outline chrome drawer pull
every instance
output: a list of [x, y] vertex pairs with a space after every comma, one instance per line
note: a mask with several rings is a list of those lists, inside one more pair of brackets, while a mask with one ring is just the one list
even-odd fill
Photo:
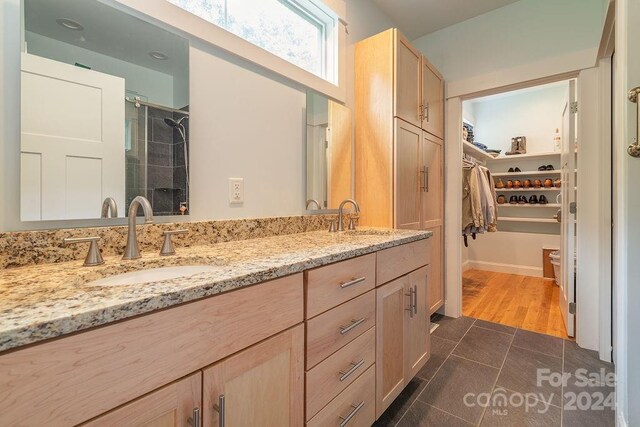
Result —
[[351, 280], [346, 282], [340, 283], [340, 287], [342, 288], [346, 288], [352, 286], [361, 282], [365, 281], [367, 279], [364, 277], [358, 277], [360, 278], [355, 278]]
[[348, 423], [359, 411], [364, 405], [365, 404], [364, 400], [357, 405], [351, 405], [354, 409], [345, 417], [340, 416], [339, 418], [344, 421], [340, 422], [340, 427], [345, 427]]
[[352, 321], [351, 325], [344, 327], [340, 327], [340, 334], [343, 335], [347, 333], [366, 321], [366, 318], [362, 318], [358, 320], [352, 320]]
[[356, 363], [351, 363], [352, 366], [346, 371], [341, 371], [339, 372], [341, 375], [339, 379], [340, 381], [341, 382], [345, 380], [359, 368], [365, 363], [364, 359], [363, 359]]
[[414, 285], [413, 294], [414, 298], [413, 305], [413, 311], [417, 316], [417, 285]]
[[213, 409], [218, 412], [218, 415], [219, 427], [225, 427], [225, 395], [223, 394], [224, 395], [219, 395], [219, 401], [218, 405], [213, 405]]

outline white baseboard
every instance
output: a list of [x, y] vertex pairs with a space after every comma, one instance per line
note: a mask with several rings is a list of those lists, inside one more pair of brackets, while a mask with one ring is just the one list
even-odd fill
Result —
[[623, 413], [620, 411], [616, 411], [618, 416], [617, 417], [617, 426], [620, 427], [627, 427], [627, 423]]
[[480, 261], [467, 260], [462, 266], [463, 270], [474, 269], [497, 272], [536, 277], [543, 277], [543, 269], [536, 267], [518, 265], [497, 263]]

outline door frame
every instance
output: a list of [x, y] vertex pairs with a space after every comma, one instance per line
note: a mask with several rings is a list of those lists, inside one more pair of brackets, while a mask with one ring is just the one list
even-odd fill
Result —
[[[581, 83], [583, 70], [577, 70], [513, 83], [516, 77], [512, 75], [501, 84], [496, 80], [476, 82], [476, 90], [471, 86], [465, 87], [466, 93], [461, 93], [461, 85], [457, 85], [454, 96], [446, 96], [445, 156], [445, 209], [457, 213], [449, 216], [444, 228], [445, 250], [445, 300], [444, 314], [453, 317], [462, 316], [462, 244], [461, 233], [462, 177], [460, 172], [462, 153], [462, 104], [464, 100], [565, 80], [576, 79], [579, 88], [587, 93], [578, 95], [583, 99], [585, 95], [603, 97], [608, 93], [599, 86], [606, 86], [605, 79], [600, 79], [594, 88]], [[576, 290], [576, 300], [582, 304], [588, 314], [580, 317], [580, 307], [576, 319], [576, 341], [582, 347], [599, 351], [600, 359], [611, 360], [611, 331], [611, 311], [605, 308], [611, 306], [611, 247], [610, 243], [611, 229], [611, 206], [600, 207], [600, 202], [611, 190], [611, 163], [606, 156], [591, 156], [588, 164], [579, 154], [578, 181], [594, 167], [600, 171], [598, 178], [600, 184], [597, 195], [583, 186], [578, 186], [579, 211], [596, 212], [596, 222], [589, 221], [590, 233], [595, 233], [606, 242], [608, 236], [609, 244], [595, 245], [579, 244], [578, 277], [589, 277], [594, 268], [600, 270], [594, 280], [579, 284]], [[586, 123], [587, 117], [600, 114], [595, 122], [599, 124], [603, 113], [602, 109], [593, 112], [591, 106], [583, 104], [579, 106], [581, 112], [578, 126], [582, 129], [593, 129], [593, 124]], [[594, 258], [605, 265], [589, 265], [579, 260]], [[599, 133], [592, 134], [592, 139], [596, 141], [607, 132], [601, 128]], [[593, 114], [582, 114], [588, 109]], [[580, 140], [580, 145], [591, 145]], [[578, 234], [585, 230], [579, 226]], [[610, 143], [607, 147], [610, 156]], [[581, 133], [583, 139], [587, 134]], [[591, 292], [595, 286], [596, 292]]]

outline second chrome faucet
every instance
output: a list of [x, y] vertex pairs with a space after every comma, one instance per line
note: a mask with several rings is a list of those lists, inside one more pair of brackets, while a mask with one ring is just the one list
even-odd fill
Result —
[[137, 196], [132, 201], [129, 207], [128, 214], [128, 229], [127, 242], [124, 254], [122, 259], [129, 260], [140, 258], [140, 253], [138, 245], [136, 230], [136, 218], [139, 207], [142, 207], [146, 223], [150, 223], [153, 222], [153, 214], [150, 202], [144, 196]]

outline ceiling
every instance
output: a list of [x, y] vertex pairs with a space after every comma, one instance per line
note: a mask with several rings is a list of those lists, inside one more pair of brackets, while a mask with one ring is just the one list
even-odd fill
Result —
[[408, 38], [413, 40], [430, 33], [518, 1], [519, 0], [371, 0], [386, 14], [390, 17]]
[[[175, 76], [184, 76], [188, 71], [188, 58], [189, 42], [184, 38], [95, 0], [25, 0], [25, 30], [32, 32], [85, 49], [167, 74]], [[81, 31], [74, 31], [63, 28], [55, 20], [60, 18], [66, 18], [78, 22], [85, 28]], [[148, 53], [153, 51], [158, 51], [167, 55], [167, 60], [155, 60]]]

